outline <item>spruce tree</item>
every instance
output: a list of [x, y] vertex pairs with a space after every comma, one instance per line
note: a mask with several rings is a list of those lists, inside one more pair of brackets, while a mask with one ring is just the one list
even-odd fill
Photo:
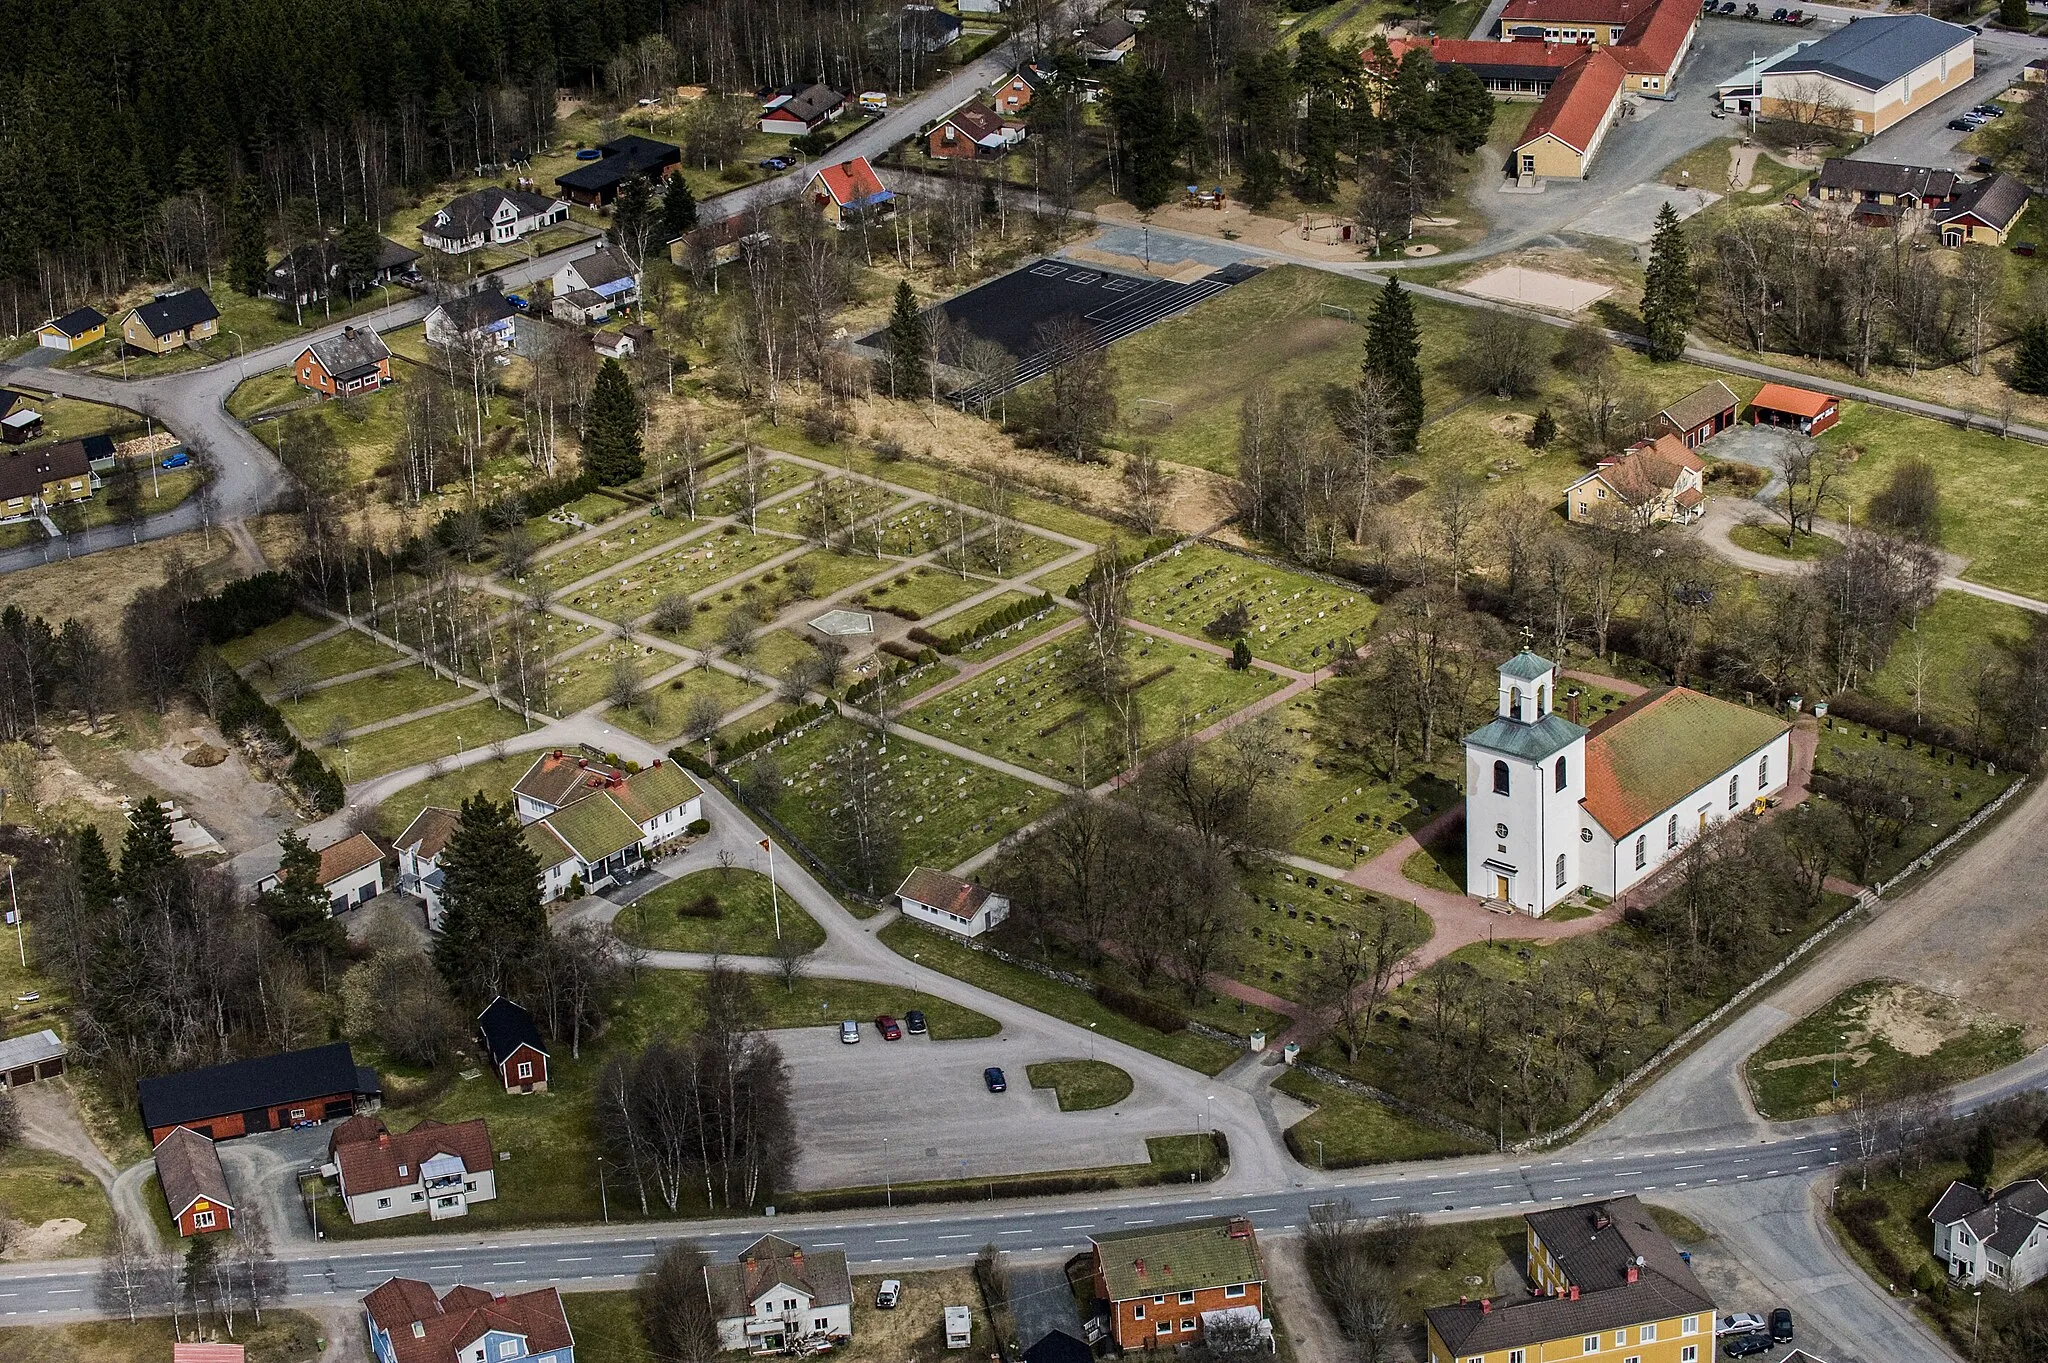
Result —
[[584, 438], [583, 466], [602, 484], [615, 487], [638, 478], [643, 470], [643, 453], [640, 406], [627, 375], [616, 359], [606, 359], [597, 374], [587, 408]]
[[1999, 11], [1999, 21], [2003, 26], [2022, 32], [2031, 32], [2032, 22], [2025, 0], [2001, 0]]
[[360, 296], [368, 287], [375, 273], [383, 244], [374, 224], [366, 217], [359, 215], [343, 225], [337, 234], [337, 244], [344, 285], [351, 299]]
[[928, 389], [929, 377], [925, 352], [926, 330], [908, 281], [899, 281], [886, 336], [886, 346], [891, 396], [914, 398]]
[[2038, 318], [2027, 323], [2020, 333], [2009, 375], [2010, 386], [2020, 392], [2039, 395], [2048, 394], [2048, 321]]
[[1529, 446], [1535, 449], [1545, 449], [1555, 440], [1557, 432], [1557, 423], [1547, 403], [1537, 413], [1527, 439]]
[[278, 838], [283, 855], [276, 885], [259, 893], [258, 906], [270, 920], [284, 946], [308, 962], [345, 951], [346, 940], [340, 925], [331, 917], [329, 896], [319, 877], [320, 857], [303, 838], [287, 831]]
[[144, 912], [184, 904], [185, 865], [179, 858], [167, 810], [153, 797], [145, 797], [134, 809], [123, 840], [118, 881], [119, 892], [135, 908]]
[[1648, 341], [1648, 355], [1654, 361], [1671, 361], [1683, 355], [1686, 332], [1696, 310], [1698, 295], [1692, 269], [1689, 247], [1681, 223], [1668, 201], [1660, 208], [1652, 238], [1650, 260], [1646, 270], [1642, 310]]
[[698, 227], [698, 208], [692, 192], [685, 178], [679, 173], [668, 179], [661, 202], [660, 225], [664, 242], [673, 241]]
[[268, 251], [261, 190], [254, 175], [244, 176], [237, 186], [227, 214], [228, 248], [227, 272], [229, 285], [243, 295], [253, 297], [258, 295], [265, 281], [268, 269]]
[[653, 223], [650, 185], [644, 177], [636, 175], [627, 179], [620, 187], [614, 204], [611, 234], [614, 243], [627, 251], [638, 264], [644, 251], [648, 232]]
[[541, 899], [539, 859], [527, 844], [511, 803], [497, 804], [480, 791], [465, 800], [440, 862], [444, 874], [443, 917], [433, 949], [435, 965], [453, 993], [467, 1004], [482, 1004], [497, 994], [517, 991], [543, 948], [549, 931]]
[[1385, 382], [1391, 418], [1389, 435], [1394, 449], [1405, 453], [1414, 450], [1422, 423], [1424, 407], [1422, 376], [1419, 364], [1419, 331], [1409, 296], [1394, 276], [1389, 278], [1372, 311], [1368, 325], [1364, 369]]

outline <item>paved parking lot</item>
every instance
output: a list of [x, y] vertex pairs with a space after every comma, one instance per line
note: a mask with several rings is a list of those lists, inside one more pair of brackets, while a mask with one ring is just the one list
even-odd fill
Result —
[[[841, 1044], [836, 1026], [775, 1032], [793, 1074], [793, 1107], [802, 1153], [794, 1184], [809, 1188], [960, 1178], [1144, 1162], [1147, 1137], [1197, 1131], [1203, 1113], [1172, 1105], [1142, 1080], [1123, 1104], [1097, 1111], [1060, 1113], [1053, 1091], [1030, 1089], [1025, 1067], [1035, 1061], [1073, 1057], [1071, 1047], [1043, 1038], [1007, 1033], [985, 1039], [937, 1041], [907, 1034], [898, 1042], [884, 1042], [868, 1018], [859, 1045]], [[981, 1073], [989, 1065], [1004, 1069], [1009, 1087], [1002, 1095], [986, 1092]]]
[[1848, 154], [1850, 159], [1963, 169], [1973, 158], [1957, 149], [1968, 133], [1946, 127], [1947, 122], [1974, 105], [1986, 102], [2021, 80], [2020, 73], [2029, 54], [1990, 48], [1981, 40], [1977, 45], [1976, 64], [1978, 75], [1970, 82], [1909, 117]]

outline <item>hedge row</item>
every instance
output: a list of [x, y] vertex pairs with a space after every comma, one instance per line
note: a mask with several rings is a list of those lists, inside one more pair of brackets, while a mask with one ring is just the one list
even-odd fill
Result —
[[250, 634], [290, 615], [297, 606], [297, 585], [289, 575], [274, 570], [229, 582], [216, 591], [191, 603], [190, 611], [197, 630], [208, 643], [219, 645]]
[[1184, 1031], [1189, 1023], [1186, 1014], [1178, 1008], [1145, 995], [1125, 990], [1103, 983], [1096, 983], [1093, 992], [1098, 1001], [1114, 1011], [1163, 1033], [1171, 1034]]
[[[1118, 568], [1127, 569], [1170, 548], [1177, 542], [1173, 537], [1158, 536], [1144, 540], [1134, 547], [1118, 555], [1116, 561]], [[1092, 567], [1087, 577], [1069, 587], [1067, 595], [1072, 599], [1081, 600], [1098, 575], [1098, 570]]]
[[720, 761], [727, 764], [775, 739], [811, 723], [825, 713], [836, 713], [836, 705], [829, 699], [821, 705], [806, 705], [788, 713], [767, 728], [755, 730], [740, 736], [720, 748]]
[[[1038, 596], [1021, 600], [987, 617], [972, 627], [953, 634], [927, 637], [918, 641], [929, 643], [941, 653], [956, 654], [982, 639], [1053, 608], [1057, 603], [1050, 593], [1042, 593]], [[910, 637], [916, 638], [924, 631], [913, 630]]]
[[228, 693], [213, 716], [224, 734], [252, 728], [274, 745], [293, 754], [287, 777], [311, 805], [326, 813], [341, 808], [345, 795], [342, 781], [313, 750], [301, 744], [279, 712], [240, 676], [223, 663], [221, 667]]

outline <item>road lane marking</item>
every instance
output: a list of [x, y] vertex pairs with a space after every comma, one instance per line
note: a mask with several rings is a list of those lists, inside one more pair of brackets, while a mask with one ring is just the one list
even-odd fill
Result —
[[874, 1242], [878, 1245], [889, 1244], [908, 1243], [908, 1237], [900, 1238], [888, 1238], [878, 1239]]
[[592, 1256], [573, 1256], [559, 1259], [555, 1262], [562, 1263], [566, 1263], [589, 1262]]
[[935, 1238], [941, 1240], [945, 1240], [965, 1238], [972, 1238], [970, 1234], [966, 1233], [941, 1235]]
[[490, 1266], [514, 1266], [523, 1265], [525, 1261], [494, 1261]]

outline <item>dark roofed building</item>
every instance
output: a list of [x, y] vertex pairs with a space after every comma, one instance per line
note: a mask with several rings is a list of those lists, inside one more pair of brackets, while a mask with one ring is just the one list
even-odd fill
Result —
[[910, 4], [902, 7], [897, 20], [898, 46], [904, 51], [939, 52], [957, 42], [962, 32], [962, 22], [958, 16], [927, 4]]
[[2048, 1275], [2048, 1185], [2035, 1178], [2009, 1184], [1990, 1193], [1960, 1182], [1951, 1183], [1928, 1215], [1934, 1226], [1933, 1247], [1936, 1258], [1947, 1265], [1951, 1282], [1969, 1286], [1989, 1282], [2015, 1292]]
[[1837, 158], [1827, 158], [1815, 180], [1815, 196], [1825, 201], [1935, 206], [1948, 202], [1956, 194], [1960, 179], [1952, 169]]
[[137, 1086], [143, 1120], [153, 1142], [159, 1142], [173, 1129], [184, 1125], [217, 1140], [353, 1115], [360, 1081], [348, 1042], [326, 1045], [141, 1080]]
[[1966, 185], [1936, 219], [1945, 246], [1956, 247], [1973, 242], [1996, 246], [2002, 246], [2027, 206], [2032, 193], [2025, 184], [2014, 177], [2001, 172]]
[[1086, 31], [1079, 40], [1080, 51], [1088, 61], [1100, 63], [1120, 63], [1135, 47], [1137, 29], [1129, 20], [1121, 17], [1114, 17], [1104, 20]]
[[391, 353], [376, 331], [369, 327], [346, 326], [341, 333], [313, 343], [301, 352], [295, 363], [295, 380], [301, 386], [330, 397], [374, 391], [390, 380]]
[[213, 1140], [186, 1127], [176, 1127], [155, 1145], [154, 1158], [160, 1189], [182, 1237], [230, 1229], [234, 1215], [228, 1183]]
[[548, 1055], [529, 1009], [499, 995], [478, 1018], [478, 1036], [498, 1073], [507, 1092], [529, 1093], [546, 1091], [548, 1084]]
[[1664, 431], [1680, 440], [1689, 448], [1696, 449], [1708, 439], [1737, 422], [1740, 401], [1722, 380], [1713, 380], [1658, 413], [1658, 420]]
[[1844, 131], [1867, 134], [1880, 132], [1970, 81], [1975, 76], [1973, 31], [1921, 14], [1873, 15], [1857, 19], [1765, 67], [1758, 76], [1763, 117], [1781, 119], [1811, 118], [1817, 107], [1826, 109], [1826, 120]]
[[95, 485], [90, 452], [86, 440], [73, 440], [35, 446], [0, 454], [0, 521], [42, 514], [51, 506], [90, 498]]
[[571, 205], [527, 190], [482, 189], [456, 196], [447, 205], [419, 224], [424, 245], [451, 255], [479, 249], [488, 244], [503, 245], [566, 220]]
[[622, 186], [631, 178], [642, 177], [651, 181], [660, 180], [680, 164], [681, 152], [678, 146], [635, 134], [629, 134], [600, 145], [601, 157], [595, 161], [581, 164], [555, 179], [564, 197], [576, 203], [592, 206], [612, 203]]
[[765, 1235], [741, 1250], [736, 1262], [706, 1265], [703, 1270], [706, 1291], [724, 1349], [763, 1352], [851, 1337], [852, 1283], [843, 1249], [807, 1253], [798, 1245], [777, 1235]]
[[122, 322], [123, 342], [134, 348], [151, 353], [164, 353], [213, 336], [217, 332], [220, 313], [204, 290], [195, 288], [160, 295], [150, 302], [134, 308]]

